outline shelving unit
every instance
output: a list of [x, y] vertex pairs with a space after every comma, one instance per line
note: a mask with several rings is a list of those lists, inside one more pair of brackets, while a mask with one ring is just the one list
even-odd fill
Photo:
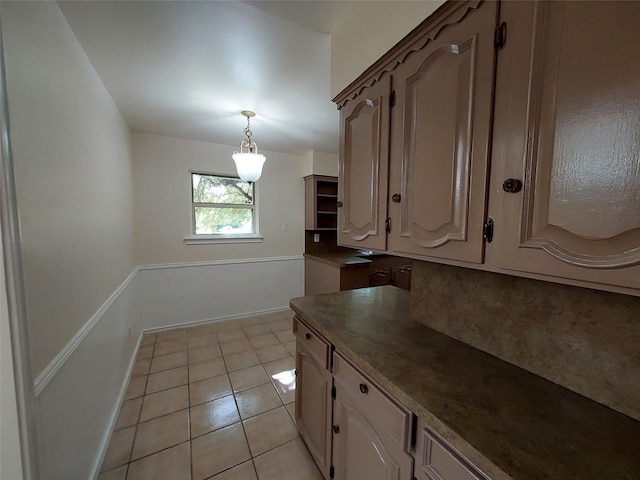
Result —
[[336, 230], [337, 224], [338, 177], [315, 175], [304, 176], [305, 184], [305, 230]]

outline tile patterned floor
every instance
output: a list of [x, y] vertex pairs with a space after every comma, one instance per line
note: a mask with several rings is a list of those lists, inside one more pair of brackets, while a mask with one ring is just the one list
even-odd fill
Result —
[[283, 480], [323, 480], [298, 434], [294, 421], [295, 375], [295, 341], [292, 331], [292, 312], [286, 311], [237, 320], [172, 330], [145, 336], [140, 346], [128, 388], [98, 480]]

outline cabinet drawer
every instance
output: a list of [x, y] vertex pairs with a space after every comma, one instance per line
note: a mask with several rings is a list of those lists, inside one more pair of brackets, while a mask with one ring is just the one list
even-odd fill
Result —
[[294, 331], [297, 341], [306, 348], [315, 359], [325, 368], [329, 369], [330, 351], [330, 344], [321, 336], [302, 322], [298, 317], [294, 317]]
[[350, 390], [361, 405], [381, 424], [385, 427], [403, 450], [408, 451], [410, 442], [412, 416], [411, 412], [389, 397], [384, 391], [358, 370], [336, 351], [333, 358], [333, 371], [335, 380], [340, 382], [346, 389]]
[[426, 427], [420, 434], [423, 435], [424, 445], [421, 464], [424, 472], [429, 480], [489, 480], [486, 476], [477, 469], [457, 451], [435, 433]]

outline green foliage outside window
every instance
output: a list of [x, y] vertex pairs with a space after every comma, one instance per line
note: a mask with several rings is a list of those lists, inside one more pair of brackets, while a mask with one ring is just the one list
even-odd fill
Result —
[[240, 234], [255, 233], [255, 222], [254, 201], [255, 195], [254, 184], [232, 177], [192, 173], [192, 193], [193, 207], [194, 233], [198, 235], [203, 234]]

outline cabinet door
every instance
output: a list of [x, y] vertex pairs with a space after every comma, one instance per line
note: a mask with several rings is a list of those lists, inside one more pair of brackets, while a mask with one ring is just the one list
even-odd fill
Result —
[[331, 392], [332, 378], [330, 372], [318, 363], [312, 356], [309, 351], [297, 342], [296, 353], [296, 369], [297, 373], [296, 382], [295, 414], [297, 426], [302, 437], [316, 463], [326, 479], [328, 479], [331, 459]]
[[[640, 50], [640, 2], [580, 2], [504, 2], [501, 13], [508, 26], [507, 45], [499, 55], [496, 92], [493, 195], [490, 213], [496, 216], [496, 262], [503, 268], [538, 273], [625, 287], [640, 288]], [[522, 190], [511, 194], [503, 191], [502, 184], [507, 178], [522, 181]]]
[[397, 440], [391, 438], [377, 422], [374, 415], [369, 414], [367, 410], [355, 399], [348, 389], [342, 387], [341, 383], [336, 380], [336, 398], [334, 405], [333, 461], [335, 470], [334, 475], [334, 480], [352, 480], [356, 479], [377, 480], [411, 480], [413, 471], [413, 458], [398, 445]]
[[385, 74], [380, 81], [365, 89], [354, 99], [349, 101], [341, 110], [339, 192], [339, 200], [343, 205], [338, 210], [338, 245], [377, 250], [386, 250], [386, 233], [385, 229], [388, 171], [389, 121], [389, 98], [391, 87], [390, 75]]
[[495, 58], [494, 35], [496, 26], [498, 2], [482, 2], [479, 7], [468, 7], [466, 14], [455, 23], [448, 25], [421, 49], [410, 53], [394, 73], [394, 88], [396, 92], [396, 105], [392, 111], [391, 166], [389, 215], [393, 221], [388, 241], [388, 251], [417, 258], [432, 257], [479, 263], [483, 261], [483, 228], [485, 217]]

